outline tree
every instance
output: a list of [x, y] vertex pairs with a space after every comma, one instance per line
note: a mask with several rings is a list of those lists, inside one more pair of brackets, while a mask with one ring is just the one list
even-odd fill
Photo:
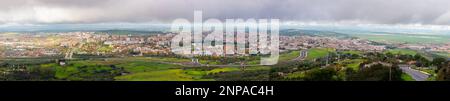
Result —
[[446, 59], [446, 58], [439, 57], [434, 59], [433, 58], [432, 65], [437, 66], [437, 70], [441, 69], [447, 60]]
[[438, 73], [437, 80], [442, 81], [450, 81], [450, 63], [447, 63], [447, 64], [443, 66], [443, 67], [438, 70]]
[[391, 52], [387, 52], [389, 53], [386, 53], [386, 56], [390, 58], [394, 58], [394, 54], [391, 53]]
[[419, 67], [428, 67], [430, 65], [430, 61], [421, 55], [420, 54], [416, 54], [414, 57], [414, 60], [416, 60], [416, 66]]
[[419, 54], [415, 54], [417, 55], [414, 55], [414, 59], [417, 60], [419, 60], [423, 57]]
[[413, 60], [413, 56], [411, 55], [405, 54], [401, 54], [399, 57], [399, 59], [406, 61], [408, 61]]
[[346, 80], [349, 80], [350, 79], [350, 75], [352, 75], [356, 73], [356, 71], [352, 68], [346, 68], [345, 70]]
[[337, 75], [337, 71], [333, 68], [326, 67], [328, 68], [319, 69], [321, 68], [316, 68], [309, 71], [305, 73], [305, 75], [304, 80], [307, 81], [336, 81], [341, 80]]
[[395, 81], [399, 81], [403, 80], [401, 78], [402, 71], [397, 67], [399, 66], [393, 65], [392, 67], [384, 66], [381, 64], [375, 64], [370, 67], [366, 67], [362, 68], [359, 72], [354, 73], [350, 75], [347, 76], [348, 80], [353, 81], [388, 81], [390, 80]]

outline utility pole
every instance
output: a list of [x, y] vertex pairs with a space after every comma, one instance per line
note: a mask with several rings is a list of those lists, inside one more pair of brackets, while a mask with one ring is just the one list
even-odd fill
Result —
[[330, 57], [330, 53], [328, 53], [326, 59], [326, 66], [328, 66], [329, 61]]
[[338, 58], [337, 59], [338, 62], [340, 62], [340, 55], [342, 54], [338, 53], [337, 54]]
[[389, 69], [389, 81], [393, 80], [390, 78], [392, 77], [391, 74], [392, 71], [391, 70], [392, 66], [390, 66]]

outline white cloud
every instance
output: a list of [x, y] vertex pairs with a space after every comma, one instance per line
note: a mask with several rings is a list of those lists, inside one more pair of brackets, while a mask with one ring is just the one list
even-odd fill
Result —
[[278, 18], [282, 21], [325, 22], [344, 23], [359, 24], [357, 23], [392, 24], [441, 24], [450, 25], [450, 1], [446, 0], [393, 0], [389, 1], [379, 0], [0, 0], [0, 24], [5, 23], [97, 23], [120, 22], [145, 22], [162, 21], [169, 22], [177, 18], [184, 18], [191, 19], [193, 15], [194, 10], [202, 10], [205, 18], [216, 18], [220, 19], [233, 18]]
[[443, 14], [434, 20], [434, 23], [439, 24], [446, 24], [450, 23], [450, 11], [448, 12]]
[[69, 22], [76, 21], [76, 17], [74, 17], [73, 12], [70, 11], [66, 9], [61, 8], [57, 8], [39, 7], [34, 7], [33, 9], [35, 13], [34, 17], [32, 19], [34, 18], [37, 22], [51, 23], [64, 22]]

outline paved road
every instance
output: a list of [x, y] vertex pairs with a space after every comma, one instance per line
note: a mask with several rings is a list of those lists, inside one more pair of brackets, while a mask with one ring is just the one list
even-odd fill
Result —
[[411, 69], [409, 65], [399, 65], [400, 69], [404, 72], [408, 74], [414, 79], [417, 81], [425, 81], [429, 76], [430, 75], [421, 72], [417, 70]]
[[69, 50], [70, 51], [66, 52], [65, 57], [65, 59], [72, 59], [72, 58], [74, 51], [75, 51], [83, 47], [84, 44], [86, 43], [84, 39], [82, 39], [82, 41], [77, 45], [79, 46], [74, 46], [73, 48], [69, 48]]
[[301, 49], [300, 54], [297, 58], [293, 59], [293, 61], [297, 61], [306, 59], [308, 50], [302, 50]]

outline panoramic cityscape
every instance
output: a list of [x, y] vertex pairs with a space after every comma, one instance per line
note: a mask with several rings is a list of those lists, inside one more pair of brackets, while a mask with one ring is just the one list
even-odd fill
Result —
[[[408, 6], [396, 6], [404, 0], [388, 3], [372, 0], [365, 2], [359, 2], [355, 0], [345, 0], [338, 4], [322, 0], [305, 2], [309, 0], [289, 0], [277, 3], [272, 0], [243, 1], [239, 3], [235, 2], [218, 1], [194, 0], [190, 3], [180, 2], [173, 0], [138, 0], [129, 2], [109, 0], [88, 1], [84, 0], [75, 2], [50, 0], [19, 0], [15, 1], [2, 1], [0, 12], [0, 80], [7, 81], [445, 81], [450, 80], [450, 18], [445, 1], [435, 1], [431, 2], [415, 1]], [[173, 45], [189, 46], [187, 55], [179, 54]], [[230, 27], [228, 21], [235, 21], [236, 26], [245, 25], [241, 28]], [[262, 59], [267, 57], [276, 57], [272, 64]], [[420, 6], [424, 3], [436, 5], [436, 8]], [[206, 39], [212, 34], [214, 41], [200, 40], [195, 39]], [[276, 19], [277, 23], [266, 23], [267, 19]], [[211, 48], [223, 49], [223, 51], [205, 51]], [[184, 33], [193, 33], [192, 38]], [[175, 39], [184, 39], [179, 44]], [[180, 32], [172, 29], [184, 29]], [[413, 7], [421, 10], [407, 9]], [[182, 34], [186, 36], [174, 38]], [[385, 7], [391, 11], [382, 10]], [[196, 15], [203, 14], [203, 18]], [[212, 46], [205, 46], [206, 42]], [[203, 52], [197, 54], [198, 49]], [[349, 8], [352, 4], [357, 6]], [[266, 39], [271, 42], [265, 43]], [[24, 5], [18, 7], [13, 5]], [[218, 6], [225, 5], [230, 7]]]
[[174, 54], [170, 49], [171, 39], [177, 34], [170, 32], [154, 32], [122, 30], [59, 32], [3, 32], [0, 39], [1, 51], [2, 80], [99, 80], [176, 81], [208, 81], [212, 80], [225, 81], [282, 81], [286, 80], [315, 81], [425, 81], [446, 80], [446, 70], [449, 66], [448, 62], [450, 54], [450, 42], [434, 43], [414, 43], [400, 41], [411, 35], [406, 35], [395, 40], [380, 41], [369, 38], [360, 37], [349, 34], [327, 31], [304, 29], [281, 29], [280, 34], [280, 55], [277, 65], [259, 65], [260, 55], [201, 55], [193, 57], [187, 57]]

